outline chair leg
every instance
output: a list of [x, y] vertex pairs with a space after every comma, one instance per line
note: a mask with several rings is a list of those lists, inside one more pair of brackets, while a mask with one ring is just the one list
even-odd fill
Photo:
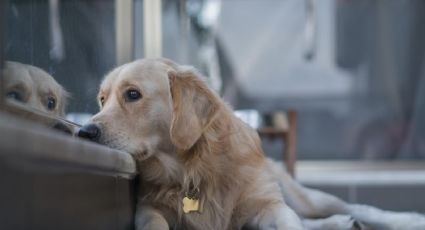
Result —
[[289, 128], [287, 137], [286, 142], [285, 150], [283, 152], [283, 156], [285, 160], [286, 167], [288, 171], [293, 178], [295, 178], [295, 170], [296, 156], [297, 134], [297, 112], [292, 110], [291, 109], [288, 113]]

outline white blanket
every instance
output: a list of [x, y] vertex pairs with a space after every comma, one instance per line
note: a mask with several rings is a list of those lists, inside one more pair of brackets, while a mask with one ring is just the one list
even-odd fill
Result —
[[339, 230], [350, 230], [354, 229], [369, 230], [425, 230], [425, 216], [419, 213], [407, 212], [395, 212], [382, 210], [372, 206], [356, 204], [349, 204], [330, 194], [317, 190], [308, 188], [303, 186], [293, 179], [282, 166], [282, 162], [278, 162], [268, 159], [269, 168], [277, 181], [279, 181], [286, 203], [303, 219], [303, 223], [306, 229], [313, 230], [319, 229], [328, 230], [338, 229]]

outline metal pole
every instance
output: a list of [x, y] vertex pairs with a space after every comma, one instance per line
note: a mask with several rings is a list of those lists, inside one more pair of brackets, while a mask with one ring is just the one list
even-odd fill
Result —
[[0, 1], [0, 109], [5, 101], [3, 101], [4, 93], [3, 70], [5, 62], [5, 56], [4, 58], [5, 51], [5, 47], [7, 31], [7, 17], [8, 1]]
[[133, 0], [115, 0], [115, 15], [116, 37], [116, 61], [117, 65], [121, 65], [129, 62], [133, 60], [134, 56], [133, 30], [134, 26], [133, 25], [134, 21], [133, 12]]
[[146, 58], [155, 58], [163, 56], [162, 55], [162, 0], [144, 0], [143, 8], [144, 26], [144, 52]]

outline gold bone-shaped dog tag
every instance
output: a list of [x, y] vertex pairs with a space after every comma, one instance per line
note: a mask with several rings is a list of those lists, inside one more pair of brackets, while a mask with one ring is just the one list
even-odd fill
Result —
[[199, 200], [197, 199], [191, 199], [187, 197], [184, 197], [182, 201], [183, 203], [183, 209], [184, 213], [188, 213], [192, 211], [199, 211]]

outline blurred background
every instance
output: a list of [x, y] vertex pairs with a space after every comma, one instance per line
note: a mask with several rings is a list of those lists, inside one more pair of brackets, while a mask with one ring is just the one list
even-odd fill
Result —
[[[425, 204], [414, 200], [388, 204], [389, 200], [378, 196], [359, 199], [360, 195], [390, 191], [390, 198], [401, 194], [421, 194], [425, 188], [425, 176], [421, 162], [425, 157], [425, 1], [417, 0], [155, 0], [10, 0], [5, 8], [6, 28], [3, 32], [6, 37], [4, 44], [4, 59], [34, 65], [48, 72], [72, 94], [67, 110], [69, 119], [80, 122], [98, 110], [95, 99], [100, 81], [113, 67], [138, 58], [164, 56], [179, 63], [196, 66], [208, 79], [208, 83], [237, 111], [262, 115], [280, 111], [293, 110], [297, 112], [297, 153], [300, 181], [340, 195], [348, 200], [377, 202], [388, 208], [425, 211]], [[263, 146], [268, 155], [281, 160], [281, 141], [264, 139]], [[376, 179], [366, 183], [383, 185], [362, 190], [355, 188], [371, 175], [376, 175]], [[338, 178], [333, 178], [346, 168], [352, 173]], [[355, 167], [358, 161], [377, 162]], [[322, 180], [311, 176], [325, 172]], [[397, 162], [388, 166], [379, 164], [384, 161]], [[261, 120], [250, 123], [255, 127], [262, 124]], [[404, 170], [399, 178], [392, 172]], [[336, 160], [353, 163], [328, 163]], [[310, 162], [310, 160], [321, 160], [322, 164]], [[377, 174], [375, 169], [382, 169], [383, 174]], [[372, 174], [356, 174], [368, 170]]]
[[[39, 66], [48, 72], [71, 93], [71, 101], [67, 109], [68, 113], [95, 113], [97, 109], [95, 98], [100, 80], [110, 70], [119, 64], [145, 56], [148, 48], [158, 55], [172, 59], [180, 63], [194, 65], [208, 77], [210, 85], [216, 90], [236, 109], [253, 109], [263, 113], [292, 109], [298, 111], [298, 159], [421, 159], [425, 157], [425, 98], [424, 41], [425, 5], [424, 1], [376, 0], [192, 0], [173, 0], [151, 1], [147, 8], [142, 0], [129, 1], [97, 0], [90, 1], [78, 0], [69, 1], [49, 0], [31, 1], [11, 0], [7, 9], [7, 39], [5, 49], [5, 59]], [[280, 148], [279, 143], [268, 143], [264, 146], [270, 154]]]

